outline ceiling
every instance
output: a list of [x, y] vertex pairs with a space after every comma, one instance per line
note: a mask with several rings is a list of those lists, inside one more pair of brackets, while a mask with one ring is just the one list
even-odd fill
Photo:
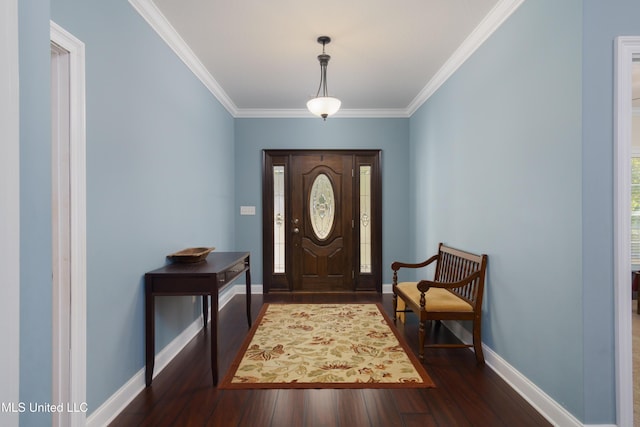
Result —
[[278, 111], [298, 112], [307, 114], [305, 104], [317, 92], [320, 70], [317, 56], [323, 49], [316, 41], [318, 36], [326, 35], [332, 38], [325, 51], [331, 56], [327, 72], [329, 93], [342, 101], [341, 114], [355, 111], [405, 116], [419, 107], [421, 97], [438, 81], [442, 81], [480, 45], [523, 0], [404, 0], [397, 2], [386, 0], [328, 0], [316, 3], [297, 0], [129, 0], [145, 16], [138, 4], [147, 3], [166, 21], [165, 25], [174, 31], [173, 43], [184, 43], [208, 76], [234, 115], [260, 115], [259, 112]]

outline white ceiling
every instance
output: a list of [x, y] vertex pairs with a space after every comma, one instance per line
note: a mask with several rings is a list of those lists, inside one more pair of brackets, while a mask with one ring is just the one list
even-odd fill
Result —
[[305, 110], [306, 101], [315, 95], [319, 81], [319, 64], [317, 58], [323, 47], [315, 40], [325, 34], [333, 39], [325, 50], [331, 57], [328, 67], [328, 86], [330, 94], [342, 100], [342, 112], [352, 110], [410, 113], [436, 80], [442, 81], [481, 44], [500, 23], [521, 4], [522, 0], [403, 0], [394, 2], [387, 0], [329, 0], [314, 3], [298, 0], [129, 0], [144, 15], [140, 4], [146, 3], [166, 20], [176, 35], [172, 38], [187, 45], [229, 104], [227, 108], [239, 116], [248, 111]]

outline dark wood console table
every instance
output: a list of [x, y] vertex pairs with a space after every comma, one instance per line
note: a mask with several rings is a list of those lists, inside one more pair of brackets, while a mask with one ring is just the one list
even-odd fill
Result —
[[145, 305], [146, 365], [145, 378], [146, 386], [150, 385], [152, 381], [155, 358], [155, 317], [154, 296], [170, 296], [201, 295], [203, 308], [204, 328], [207, 329], [208, 307], [208, 300], [207, 296], [211, 296], [211, 364], [213, 384], [217, 386], [218, 376], [217, 347], [218, 308], [218, 293], [225, 289], [238, 277], [244, 272], [246, 273], [246, 311], [249, 328], [251, 325], [250, 258], [249, 252], [211, 252], [204, 262], [192, 263], [173, 263], [152, 271], [145, 274]]

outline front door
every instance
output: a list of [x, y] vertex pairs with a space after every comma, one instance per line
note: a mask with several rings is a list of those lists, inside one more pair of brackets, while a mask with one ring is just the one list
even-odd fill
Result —
[[381, 291], [381, 216], [379, 166], [379, 150], [342, 151], [268, 150], [264, 152], [263, 195], [263, 252], [264, 292], [277, 291], [330, 292], [365, 290]]
[[299, 291], [352, 290], [352, 269], [354, 252], [352, 233], [352, 202], [351, 157], [339, 154], [312, 154], [294, 156], [291, 171], [291, 219], [292, 238], [288, 253], [292, 261], [291, 274], [293, 289]]

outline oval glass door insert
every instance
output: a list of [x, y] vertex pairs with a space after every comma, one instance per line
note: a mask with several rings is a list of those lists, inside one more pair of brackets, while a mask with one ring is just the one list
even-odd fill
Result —
[[335, 213], [335, 203], [333, 187], [328, 177], [324, 174], [319, 174], [315, 179], [312, 185], [310, 193], [309, 208], [311, 222], [314, 232], [318, 239], [325, 240], [329, 235], [333, 225]]

